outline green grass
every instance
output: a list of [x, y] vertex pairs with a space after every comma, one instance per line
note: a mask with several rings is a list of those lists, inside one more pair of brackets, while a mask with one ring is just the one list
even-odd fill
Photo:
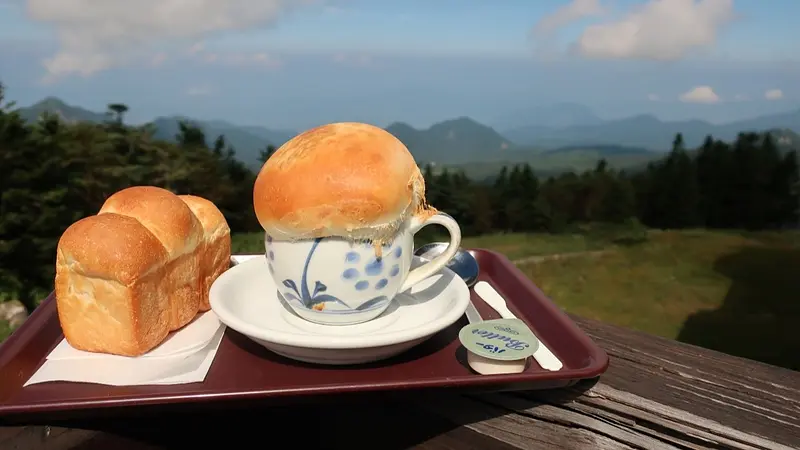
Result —
[[559, 305], [567, 311], [582, 316], [789, 368], [800, 370], [800, 334], [795, 332], [800, 315], [800, 241], [798, 233], [746, 233], [693, 231], [652, 233], [649, 242], [639, 245], [615, 248], [612, 252], [598, 256], [584, 256], [523, 266], [522, 270]]

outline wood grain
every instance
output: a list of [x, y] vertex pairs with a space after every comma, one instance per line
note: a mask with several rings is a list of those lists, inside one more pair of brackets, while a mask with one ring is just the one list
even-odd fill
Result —
[[123, 449], [157, 449], [222, 444], [236, 448], [236, 439], [249, 446], [266, 431], [291, 436], [294, 444], [312, 448], [451, 449], [575, 449], [579, 450], [632, 449], [654, 450], [667, 449], [800, 449], [800, 373], [584, 319], [573, 317], [576, 323], [611, 356], [611, 367], [599, 380], [588, 380], [568, 389], [464, 396], [442, 394], [419, 396], [406, 394], [401, 398], [335, 406], [297, 407], [198, 417], [171, 418], [166, 423], [133, 421], [93, 426], [105, 432], [51, 427], [0, 428], [0, 449]]

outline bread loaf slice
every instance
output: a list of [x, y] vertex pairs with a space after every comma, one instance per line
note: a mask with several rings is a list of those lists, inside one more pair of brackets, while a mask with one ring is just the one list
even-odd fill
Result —
[[105, 214], [87, 217], [72, 224], [61, 236], [57, 250], [55, 287], [58, 316], [65, 337], [72, 347], [85, 351], [109, 353], [127, 356], [137, 356], [155, 347], [165, 339], [170, 330], [170, 311], [169, 298], [164, 291], [163, 284], [169, 259], [166, 249], [150, 231], [134, 218], [115, 214]]
[[200, 246], [203, 236], [202, 225], [185, 203], [176, 195], [165, 189], [149, 186], [137, 186], [121, 190], [109, 197], [102, 206], [98, 214], [113, 213], [129, 216], [137, 220], [159, 240], [167, 251], [169, 258], [163, 282], [165, 291], [169, 293], [171, 309], [170, 329], [174, 330], [182, 327], [191, 321], [200, 310], [202, 286], [200, 274]]
[[216, 279], [220, 275], [230, 267], [231, 251], [231, 244], [230, 229], [223, 214], [212, 202], [203, 198], [191, 195], [180, 195], [179, 198], [184, 201], [201, 223], [204, 231], [200, 246], [200, 275], [202, 282], [202, 294], [200, 304], [200, 311], [208, 311], [210, 307], [208, 295], [211, 286]]
[[[230, 238], [228, 226], [218, 209], [209, 201], [196, 197], [187, 201], [164, 189], [148, 186], [138, 186], [119, 191], [108, 198], [97, 215], [82, 219], [65, 230], [58, 244], [56, 270], [56, 299], [59, 317], [66, 339], [73, 347], [81, 350], [131, 356], [144, 354], [160, 344], [170, 332], [186, 325], [201, 311], [207, 310], [208, 287], [223, 269], [220, 260], [227, 253], [226, 269], [230, 259]], [[196, 216], [189, 204], [202, 216], [202, 220]]]

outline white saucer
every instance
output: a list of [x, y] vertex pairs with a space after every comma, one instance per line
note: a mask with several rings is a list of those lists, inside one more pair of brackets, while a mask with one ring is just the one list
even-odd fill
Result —
[[[264, 257], [256, 257], [240, 263], [223, 273], [212, 285], [209, 296], [212, 309], [224, 324], [252, 339], [273, 352], [295, 360], [320, 364], [354, 364], [375, 361], [396, 355], [418, 344], [457, 321], [464, 313], [469, 301], [469, 290], [463, 280], [446, 268], [395, 297], [387, 310], [378, 318], [361, 324], [337, 326], [315, 324], [298, 317], [279, 295], [270, 274]], [[420, 263], [416, 257], [414, 263]]]

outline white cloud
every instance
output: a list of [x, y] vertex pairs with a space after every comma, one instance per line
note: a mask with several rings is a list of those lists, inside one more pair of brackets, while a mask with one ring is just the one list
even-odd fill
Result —
[[314, 3], [319, 0], [136, 0], [27, 0], [28, 15], [34, 20], [52, 25], [56, 29], [60, 46], [56, 54], [44, 61], [44, 65], [51, 78], [73, 74], [88, 75], [143, 57], [144, 52], [151, 56], [155, 45], [194, 40], [219, 32], [250, 29], [272, 24], [287, 10], [298, 5]]
[[764, 98], [768, 100], [779, 100], [783, 98], [784, 96], [782, 90], [778, 89], [769, 89], [771, 90], [767, 90], [764, 94]]
[[660, 96], [652, 93], [647, 95], [647, 99], [650, 101], [655, 101], [653, 102], [660, 101]]
[[679, 98], [682, 102], [691, 103], [703, 103], [710, 104], [719, 102], [721, 99], [713, 90], [710, 86], [704, 86], [697, 86], [690, 90], [680, 95]]
[[532, 31], [534, 35], [541, 38], [551, 35], [560, 29], [585, 17], [595, 16], [603, 14], [605, 10], [601, 5], [599, 0], [574, 0], [550, 14], [543, 16], [534, 26]]
[[735, 18], [732, 0], [651, 0], [645, 4], [634, 7], [621, 18], [611, 22], [587, 26], [575, 44], [575, 50], [581, 55], [592, 58], [618, 59], [676, 60], [686, 56], [691, 50], [713, 47], [721, 29]]

